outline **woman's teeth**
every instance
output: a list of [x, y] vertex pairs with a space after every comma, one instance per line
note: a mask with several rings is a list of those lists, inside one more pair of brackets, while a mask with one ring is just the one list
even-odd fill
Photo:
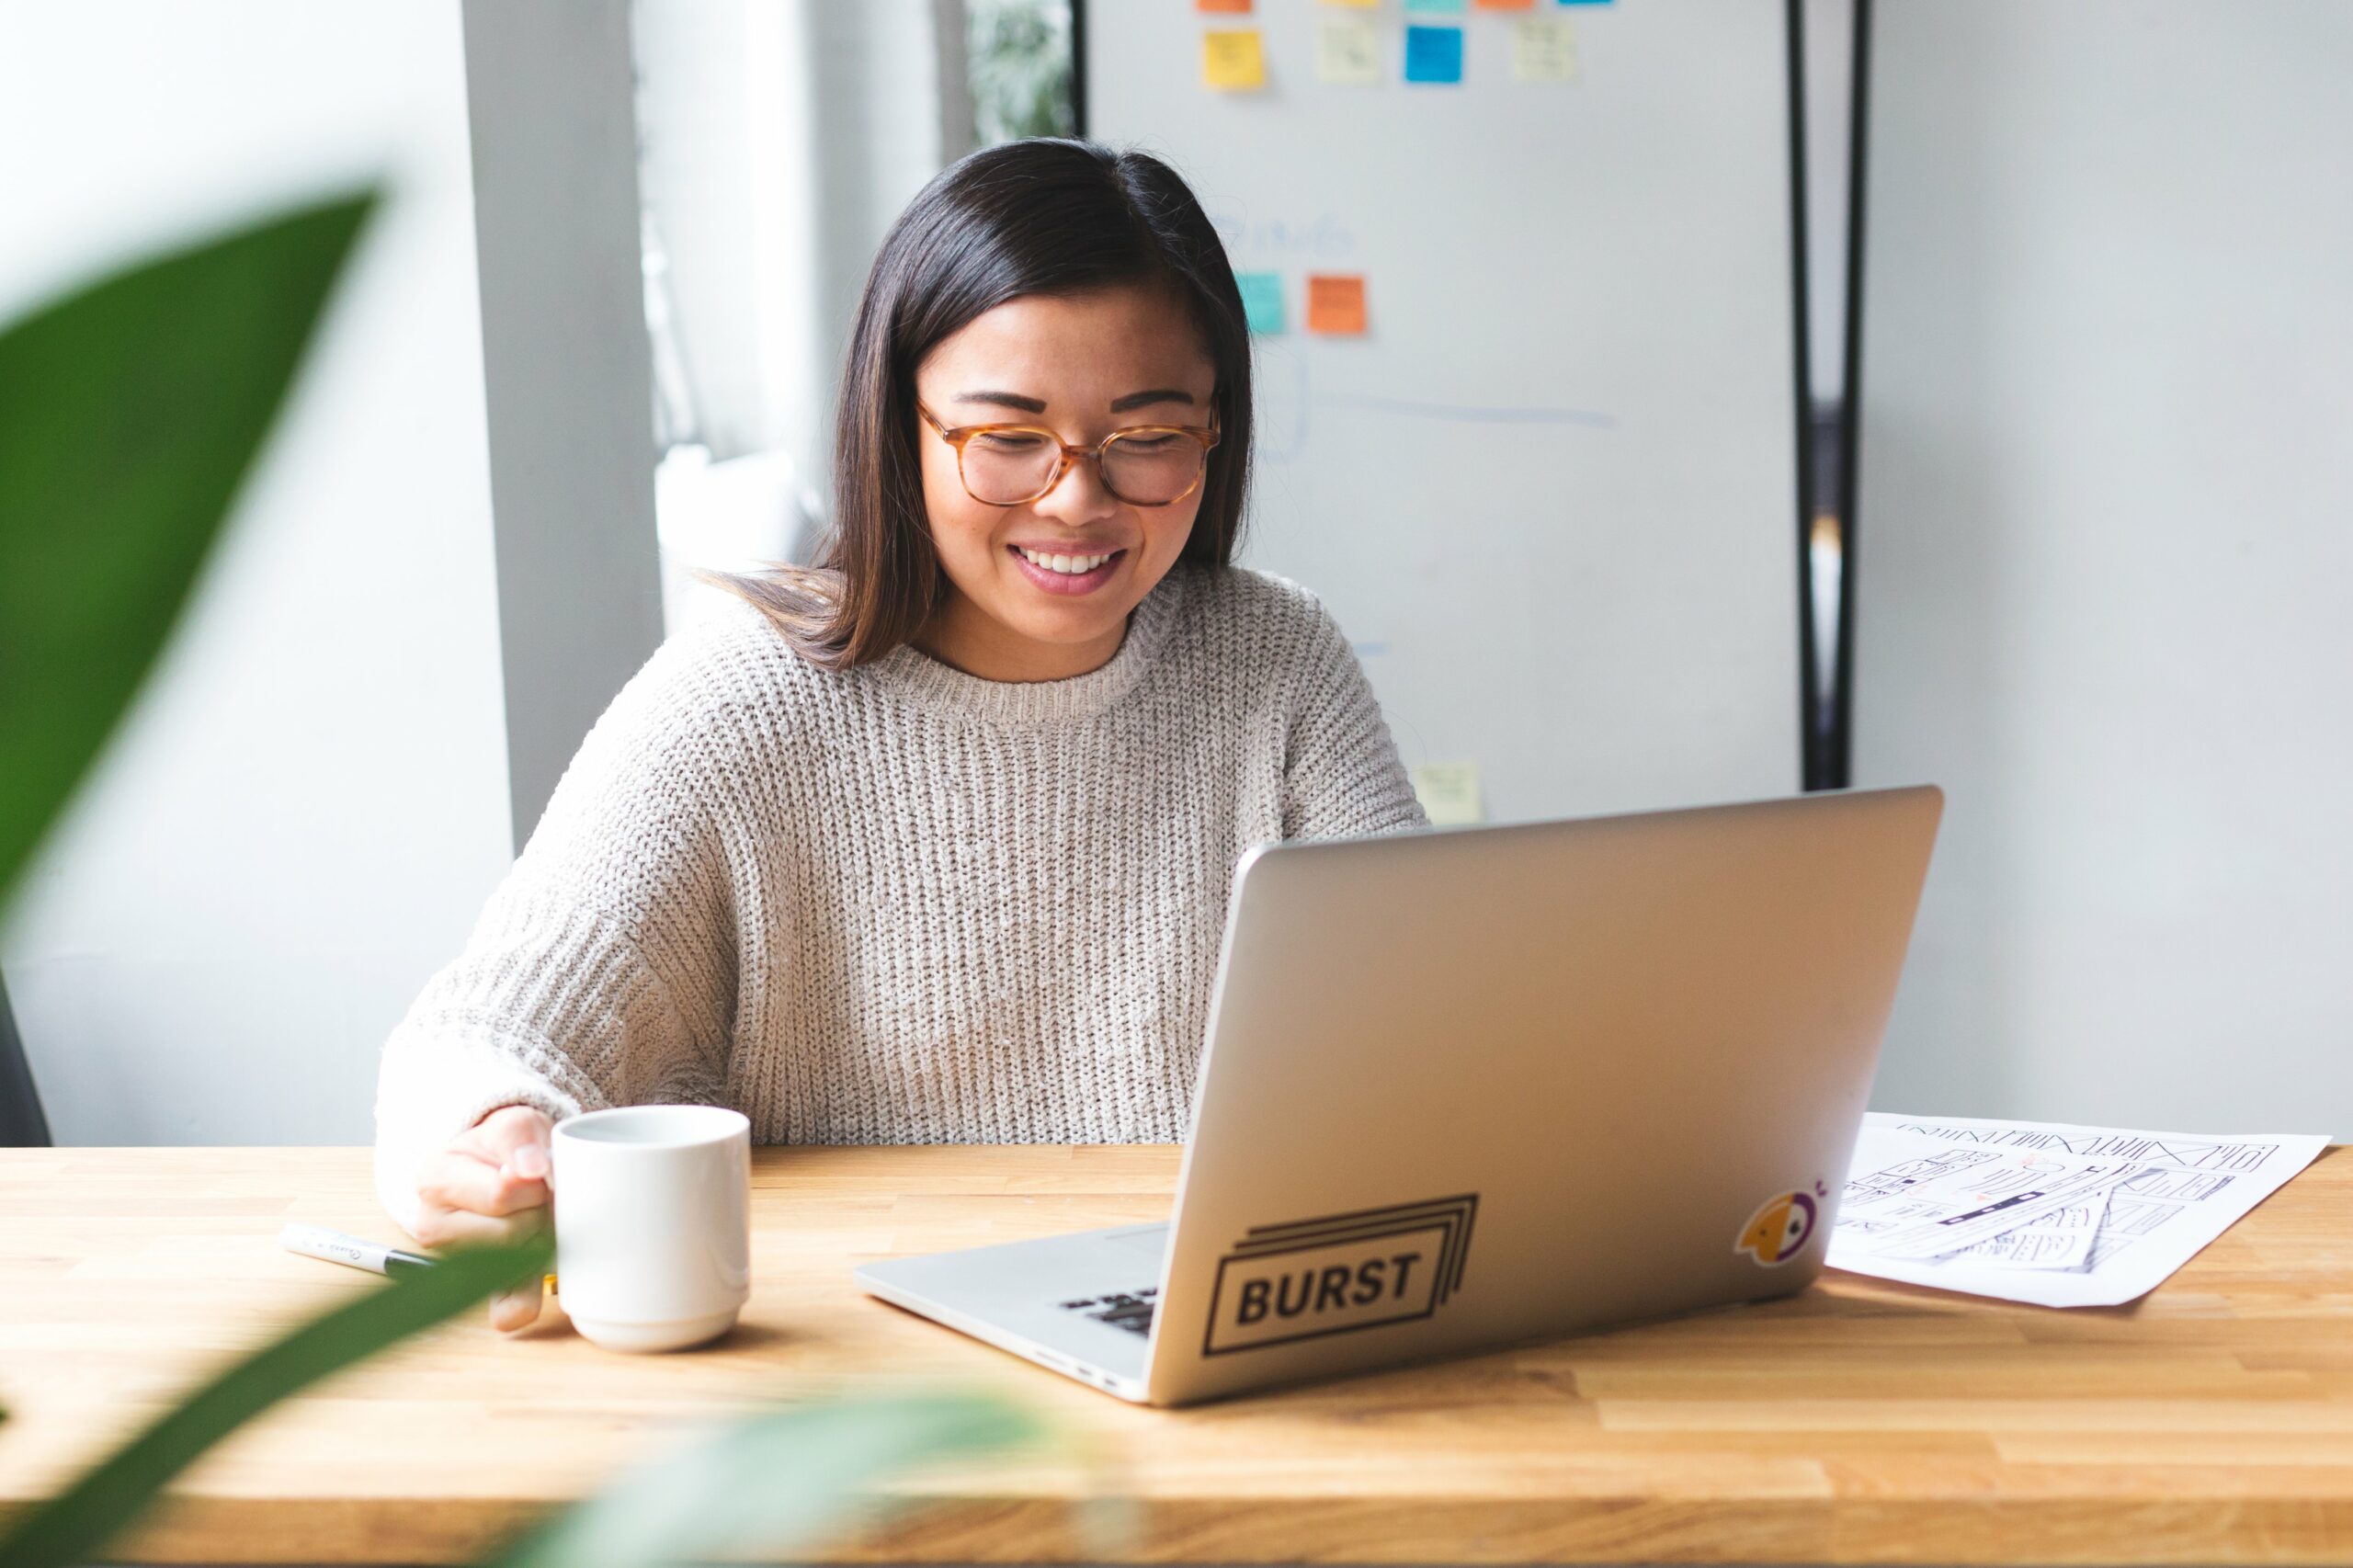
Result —
[[1023, 557], [1033, 564], [1060, 574], [1080, 574], [1092, 571], [1109, 560], [1116, 552], [1090, 555], [1044, 554], [1017, 546]]

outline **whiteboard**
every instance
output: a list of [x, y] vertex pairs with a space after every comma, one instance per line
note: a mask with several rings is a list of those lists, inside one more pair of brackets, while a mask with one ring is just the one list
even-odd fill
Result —
[[1979, 0], [1881, 6], [1872, 20], [1857, 514], [1856, 781], [1937, 780], [1949, 803], [1875, 1096], [1884, 1108], [2190, 1130], [2353, 1132], [2353, 817], [2344, 803], [2353, 767], [2353, 8], [2337, 0]]
[[[1249, 17], [1203, 16], [1187, 0], [1113, 0], [1086, 7], [1082, 54], [1088, 136], [1155, 153], [1183, 173], [1221, 230], [1236, 269], [1280, 274], [1290, 329], [1256, 339], [1257, 474], [1243, 562], [1303, 582], [1329, 603], [1356, 644], [1408, 764], [1473, 763], [1490, 820], [1508, 821], [1785, 793], [1800, 784], [1798, 345], [1786, 12], [1760, 0], [1686, 0], [1540, 7], [1575, 28], [1577, 79], [1530, 84], [1512, 79], [1513, 13], [1468, 11], [1461, 85], [1404, 83], [1401, 12], [1262, 0]], [[1370, 17], [1385, 51], [1380, 84], [1345, 86], [1315, 79], [1315, 27], [1339, 15]], [[1305, 275], [1320, 270], [1364, 275], [1370, 330], [1359, 339], [1302, 333]], [[1257, 92], [1215, 92], [1202, 85], [1203, 31], [1238, 24], [1262, 28], [1268, 85]]]

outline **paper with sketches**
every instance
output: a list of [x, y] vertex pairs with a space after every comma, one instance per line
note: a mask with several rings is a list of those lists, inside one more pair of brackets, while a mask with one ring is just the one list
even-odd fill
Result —
[[2077, 1268], [2087, 1260], [2114, 1190], [2112, 1186], [1952, 1254], [1962, 1260], [2016, 1267]]
[[2146, 1293], [2309, 1163], [2328, 1142], [2326, 1136], [2171, 1134], [2075, 1125], [1871, 1113], [1865, 1118], [1830, 1244], [1829, 1267], [1917, 1284], [2052, 1306], [2120, 1304]]
[[2041, 1224], [2070, 1208], [2104, 1208], [2109, 1190], [2136, 1168], [2124, 1160], [2091, 1160], [2036, 1148], [1955, 1147], [1927, 1136], [1894, 1130], [1873, 1139], [1867, 1129], [1864, 1142], [1870, 1150], [1868, 1170], [1860, 1158], [1851, 1168], [1833, 1238], [1852, 1257], [1924, 1260], [1972, 1254], [2026, 1227]]

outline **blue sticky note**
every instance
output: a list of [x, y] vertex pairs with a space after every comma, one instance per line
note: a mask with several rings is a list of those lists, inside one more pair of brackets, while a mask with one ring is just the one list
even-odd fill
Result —
[[1410, 83], [1459, 84], [1462, 80], [1463, 30], [1457, 27], [1408, 25], [1404, 34], [1404, 80]]
[[1409, 15], [1462, 15], [1466, 7], [1466, 0], [1403, 0], [1403, 10]]
[[1280, 275], [1274, 273], [1236, 273], [1235, 279], [1245, 308], [1248, 330], [1255, 335], [1280, 334], [1285, 331], [1286, 320]]

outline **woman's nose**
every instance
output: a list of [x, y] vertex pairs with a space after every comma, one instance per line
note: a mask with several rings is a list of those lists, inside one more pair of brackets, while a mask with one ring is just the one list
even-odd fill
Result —
[[1058, 483], [1031, 506], [1041, 516], [1075, 526], [1098, 521], [1116, 513], [1120, 504], [1104, 486], [1097, 461], [1090, 457], [1074, 458]]

